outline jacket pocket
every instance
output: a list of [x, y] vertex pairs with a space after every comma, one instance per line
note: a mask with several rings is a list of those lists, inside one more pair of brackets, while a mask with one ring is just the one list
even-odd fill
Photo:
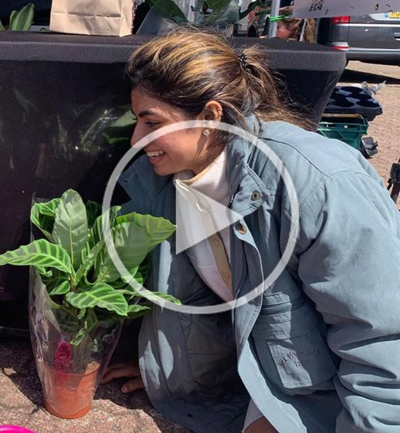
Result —
[[263, 308], [252, 331], [252, 335], [256, 351], [263, 370], [266, 376], [285, 392], [289, 394], [306, 394], [318, 390], [334, 389], [330, 378], [336, 375], [336, 367], [333, 361], [333, 356], [320, 332], [324, 330], [324, 325], [314, 307], [303, 298], [299, 298], [296, 300], [278, 305]]
[[215, 388], [215, 395], [217, 392], [217, 388], [223, 384], [232, 383], [232, 381], [238, 378], [236, 364], [236, 347], [231, 322], [230, 312], [210, 315], [198, 315], [180, 314], [180, 323], [185, 336], [186, 350], [186, 354], [191, 370], [193, 381], [200, 389], [204, 387], [210, 387]]

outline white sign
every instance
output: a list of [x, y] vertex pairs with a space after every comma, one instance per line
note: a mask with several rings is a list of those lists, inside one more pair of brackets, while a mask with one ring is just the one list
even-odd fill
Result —
[[383, 1], [377, 0], [294, 0], [294, 11], [293, 16], [301, 18], [317, 18], [341, 16], [348, 16], [393, 12], [400, 11], [400, 0], [387, 0]]

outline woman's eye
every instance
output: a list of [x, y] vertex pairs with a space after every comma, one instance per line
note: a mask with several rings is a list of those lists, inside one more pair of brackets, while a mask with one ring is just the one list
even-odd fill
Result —
[[150, 127], [154, 127], [160, 124], [158, 123], [160, 122], [153, 122], [147, 121], [146, 124], [147, 125]]

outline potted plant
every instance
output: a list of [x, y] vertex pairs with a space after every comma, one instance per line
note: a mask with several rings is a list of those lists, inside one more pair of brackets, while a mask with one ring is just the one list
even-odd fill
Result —
[[[30, 304], [30, 324], [32, 343], [40, 380], [43, 388], [45, 407], [50, 413], [63, 418], [77, 418], [83, 416], [90, 410], [94, 393], [117, 342], [123, 319], [140, 317], [150, 311], [149, 300], [159, 296], [179, 304], [175, 298], [159, 293], [146, 291], [146, 295], [140, 290], [149, 268], [146, 257], [155, 246], [169, 237], [175, 231], [175, 226], [165, 219], [134, 213], [120, 215], [120, 207], [116, 205], [101, 215], [101, 207], [90, 200], [86, 204], [75, 190], [68, 190], [60, 197], [47, 202], [35, 202], [31, 211], [31, 223], [38, 228], [45, 238], [33, 240], [30, 244], [0, 255], [0, 265], [31, 265]], [[112, 239], [115, 250], [127, 270], [125, 275], [120, 274], [107, 247], [107, 239]], [[109, 233], [103, 232], [103, 222], [105, 218], [109, 218]]]
[[257, 0], [250, 4], [247, 9], [241, 12], [239, 7], [238, 0], [202, 0], [196, 2], [196, 6], [188, 5], [187, 2], [180, 0], [145, 0], [150, 10], [150, 12], [139, 29], [137, 33], [148, 34], [160, 34], [172, 28], [176, 25], [192, 25], [200, 27], [218, 29], [224, 32], [227, 36], [231, 35], [234, 25], [237, 25], [238, 21], [244, 18], [260, 4], [262, 0]]

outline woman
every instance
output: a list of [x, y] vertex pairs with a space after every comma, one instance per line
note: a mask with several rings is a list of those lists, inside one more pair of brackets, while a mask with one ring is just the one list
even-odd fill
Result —
[[280, 8], [279, 12], [284, 18], [278, 21], [277, 28], [276, 37], [286, 39], [290, 39], [307, 42], [314, 43], [316, 42], [316, 25], [315, 20], [310, 18], [306, 19], [298, 18], [292, 18], [291, 16], [293, 13], [293, 6], [287, 6], [289, 7]]
[[[132, 84], [132, 109], [138, 120], [132, 139], [133, 146], [153, 131], [185, 120], [218, 121], [242, 128], [258, 137], [283, 163], [293, 182], [298, 202], [298, 210], [272, 156], [246, 139], [215, 128], [215, 124], [172, 132], [154, 140], [143, 149], [148, 154], [140, 158], [122, 175], [121, 182], [132, 199], [124, 209], [162, 216], [176, 222], [175, 201], [184, 193], [190, 194], [205, 215], [204, 200], [222, 205], [239, 214], [239, 221], [180, 253], [176, 252], [176, 236], [172, 237], [151, 253], [152, 270], [145, 287], [174, 295], [186, 306], [211, 308], [222, 302], [230, 302], [237, 307], [217, 314], [189, 314], [155, 306], [151, 314], [144, 318], [139, 338], [139, 368], [128, 364], [110, 367], [103, 382], [122, 376], [132, 376], [122, 391], [131, 391], [144, 386], [153, 404], [159, 411], [195, 432], [296, 433], [394, 432], [399, 424], [400, 330], [399, 307], [400, 217], [378, 175], [361, 154], [342, 142], [326, 139], [301, 127], [307, 125], [282, 105], [261, 50], [251, 46], [237, 55], [220, 36], [194, 31], [180, 30], [148, 42], [133, 53], [126, 71]], [[272, 271], [281, 261], [289, 244], [293, 249], [282, 272], [271, 280]], [[201, 223], [190, 228], [195, 232], [204, 228]], [[209, 222], [216, 217], [211, 209]]]

